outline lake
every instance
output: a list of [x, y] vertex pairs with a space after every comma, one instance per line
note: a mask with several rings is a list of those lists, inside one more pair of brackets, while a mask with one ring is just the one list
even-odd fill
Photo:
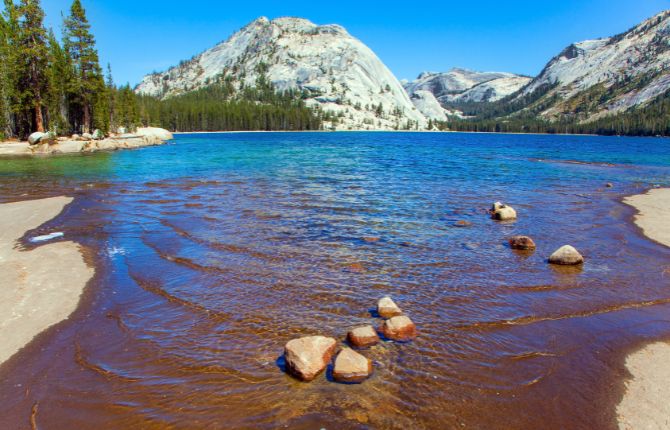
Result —
[[[670, 186], [670, 139], [567, 136], [381, 132], [377, 133], [244, 133], [179, 135], [170, 144], [133, 151], [47, 158], [0, 160], [0, 202], [63, 194], [76, 196], [75, 204], [32, 235], [61, 231], [84, 246], [98, 273], [73, 318], [48, 332], [0, 368], [0, 428], [24, 428], [37, 409], [41, 427], [49, 429], [338, 428], [616, 428], [615, 407], [624, 391], [624, 355], [648, 341], [670, 338], [670, 250], [644, 238], [631, 221], [634, 213], [620, 198], [657, 186]], [[380, 324], [373, 311], [378, 299], [390, 294], [417, 325], [420, 337], [409, 343], [385, 342], [362, 353], [374, 360], [374, 376], [360, 385], [337, 384], [327, 373], [310, 383], [300, 383], [284, 373], [281, 357], [285, 343], [298, 336], [321, 334], [343, 341], [348, 330], [360, 324]], [[587, 259], [583, 268], [556, 268], [546, 263], [549, 255], [565, 243], [577, 247]], [[511, 204], [519, 214], [517, 222], [494, 222], [486, 212], [495, 200]], [[530, 235], [538, 245], [534, 254], [509, 250], [507, 239], [516, 234]], [[458, 220], [472, 225], [458, 228]]]

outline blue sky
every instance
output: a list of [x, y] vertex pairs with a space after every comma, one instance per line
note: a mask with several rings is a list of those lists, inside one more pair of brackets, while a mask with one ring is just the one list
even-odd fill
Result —
[[[144, 0], [82, 0], [96, 35], [102, 62], [111, 62], [116, 82], [137, 84], [142, 76], [155, 70], [162, 70], [194, 55], [229, 37], [232, 33], [258, 17], [300, 16], [321, 24], [338, 23], [374, 50], [399, 79], [414, 79], [422, 70], [444, 71], [454, 67], [464, 67], [477, 70], [506, 71], [532, 75], [539, 73], [547, 61], [572, 42], [616, 34], [665, 9], [670, 9], [670, 0], [581, 0], [531, 1], [521, 0], [468, 2], [464, 1], [371, 2], [344, 0], [330, 2], [314, 1]], [[47, 24], [59, 32], [61, 24], [61, 11], [66, 13], [72, 0], [41, 0], [47, 15]]]

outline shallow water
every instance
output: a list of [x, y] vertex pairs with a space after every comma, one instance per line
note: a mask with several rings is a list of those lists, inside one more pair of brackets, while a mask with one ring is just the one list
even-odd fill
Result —
[[[77, 314], [0, 368], [0, 428], [30, 428], [31, 419], [40, 429], [343, 428], [616, 428], [614, 408], [623, 388], [623, 354], [645, 341], [670, 337], [670, 251], [642, 237], [630, 221], [634, 211], [619, 199], [655, 185], [670, 186], [670, 139], [410, 133], [275, 133], [269, 134], [181, 135], [171, 145], [115, 153], [35, 159], [0, 159], [0, 201], [67, 193], [78, 198], [62, 216], [30, 235], [61, 231], [95, 253], [99, 270]], [[350, 327], [379, 322], [370, 313], [378, 298], [391, 294], [418, 325], [420, 337], [407, 344], [384, 343], [365, 352], [376, 363], [373, 377], [361, 385], [340, 385], [325, 375], [306, 385], [283, 374], [280, 357], [284, 343], [298, 335], [325, 334], [342, 340]], [[583, 269], [550, 267], [545, 260], [557, 247], [570, 243], [588, 258]], [[521, 215], [516, 223], [491, 221], [484, 210], [495, 200], [509, 202]], [[516, 253], [505, 246], [507, 237], [527, 233], [539, 243], [536, 253]], [[473, 223], [465, 229], [454, 226], [459, 219]]]

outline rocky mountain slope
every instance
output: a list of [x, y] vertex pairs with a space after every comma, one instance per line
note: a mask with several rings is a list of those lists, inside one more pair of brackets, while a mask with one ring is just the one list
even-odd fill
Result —
[[[446, 120], [446, 115], [451, 115], [459, 113], [452, 110], [436, 107], [461, 102], [489, 102], [496, 101], [516, 92], [530, 82], [531, 78], [510, 73], [498, 72], [480, 72], [459, 68], [455, 68], [447, 72], [442, 73], [424, 72], [414, 81], [405, 83], [404, 87], [417, 108], [427, 117], [436, 120]], [[426, 93], [432, 94], [432, 98]]]
[[397, 79], [370, 49], [338, 25], [319, 26], [305, 19], [293, 18], [282, 18], [271, 20], [259, 18], [236, 33], [226, 41], [167, 71], [146, 76], [136, 89], [137, 93], [167, 98], [218, 83], [225, 83], [238, 92], [246, 87], [255, 86], [259, 79], [268, 79], [279, 91], [292, 90], [299, 91], [308, 105], [329, 113], [332, 120], [324, 124], [328, 128], [346, 130], [424, 128], [427, 122], [425, 118], [415, 107]]
[[670, 90], [670, 11], [665, 11], [614, 37], [579, 42], [571, 45], [549, 62], [539, 76], [510, 100], [510, 104], [519, 103], [524, 113], [536, 114], [548, 120], [573, 119], [584, 122], [596, 120], [602, 117], [623, 112], [635, 107], [643, 106]]

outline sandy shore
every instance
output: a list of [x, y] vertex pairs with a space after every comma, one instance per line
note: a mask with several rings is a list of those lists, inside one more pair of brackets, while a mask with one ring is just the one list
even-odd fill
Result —
[[635, 219], [635, 223], [641, 228], [646, 236], [666, 246], [670, 247], [670, 189], [653, 189], [644, 194], [628, 197], [623, 201], [627, 204], [637, 209], [639, 212]]
[[[626, 391], [623, 399], [616, 410], [620, 429], [633, 430], [670, 429], [670, 365], [670, 343], [664, 342], [657, 342], [646, 346], [640, 350], [628, 356], [626, 360], [626, 366], [633, 378], [626, 383]], [[655, 189], [643, 194], [626, 198], [623, 202], [637, 209], [639, 213], [635, 218], [635, 222], [643, 231], [646, 236], [655, 241], [670, 247], [670, 189]]]
[[77, 307], [81, 295], [87, 283], [94, 276], [94, 269], [88, 266], [85, 262], [79, 246], [72, 242], [63, 242], [47, 244], [30, 251], [17, 250], [17, 241], [28, 231], [36, 228], [58, 215], [73, 198], [57, 197], [47, 199], [9, 203], [0, 205], [0, 340], [0, 364], [7, 360], [40, 333], [51, 326], [68, 318]]

